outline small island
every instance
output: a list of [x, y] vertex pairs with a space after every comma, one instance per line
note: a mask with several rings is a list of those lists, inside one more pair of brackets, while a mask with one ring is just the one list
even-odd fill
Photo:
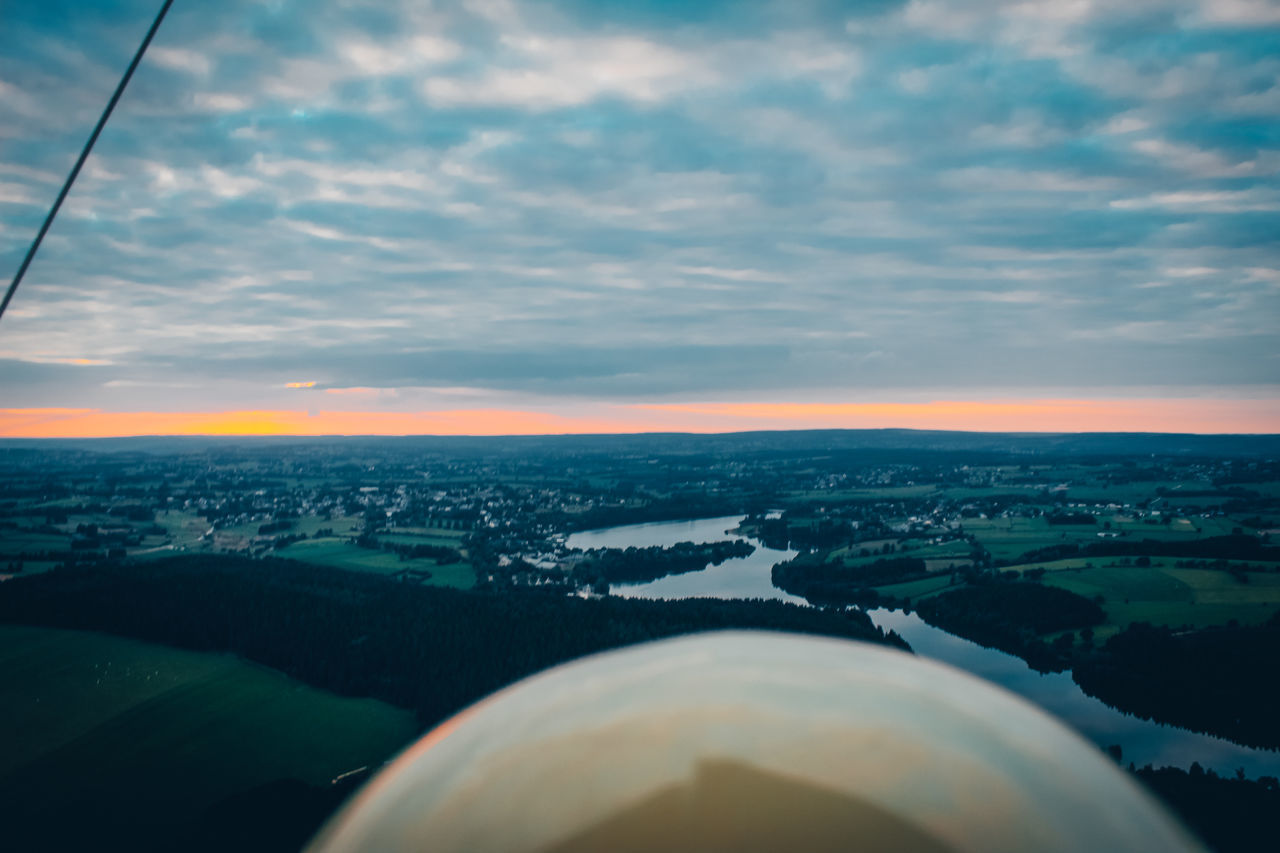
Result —
[[755, 551], [755, 546], [744, 540], [727, 540], [709, 543], [680, 542], [670, 547], [640, 547], [597, 549], [589, 550], [573, 572], [578, 581], [597, 587], [613, 583], [640, 583], [653, 581], [668, 575], [699, 571], [710, 565], [719, 565], [729, 559], [747, 557]]

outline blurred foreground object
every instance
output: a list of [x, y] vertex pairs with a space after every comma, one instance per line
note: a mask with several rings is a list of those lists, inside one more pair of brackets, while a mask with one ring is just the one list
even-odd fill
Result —
[[691, 851], [1176, 851], [1201, 849], [1168, 813], [1093, 746], [1032, 705], [967, 673], [901, 652], [856, 642], [760, 632], [722, 632], [656, 642], [594, 656], [546, 671], [493, 695], [442, 724], [396, 759], [323, 829], [310, 848], [315, 853], [338, 851]]

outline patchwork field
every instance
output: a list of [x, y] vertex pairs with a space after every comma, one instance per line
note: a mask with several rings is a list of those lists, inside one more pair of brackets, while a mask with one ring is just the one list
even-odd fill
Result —
[[[1005, 567], [1001, 571], [1012, 574], [1044, 569], [1042, 582], [1093, 599], [1099, 597], [1108, 621], [1093, 630], [1097, 643], [1138, 621], [1175, 628], [1221, 626], [1234, 620], [1242, 625], [1261, 624], [1280, 608], [1280, 574], [1275, 563], [1231, 561], [1236, 571], [1176, 567], [1179, 561], [1171, 557], [1146, 558], [1151, 565], [1133, 565], [1135, 558], [1091, 557], [1039, 562]], [[879, 594], [918, 601], [952, 588], [950, 573], [940, 573], [935, 577], [875, 587]]]
[[[309, 539], [294, 543], [276, 552], [281, 557], [353, 571], [371, 572], [390, 575], [405, 571], [425, 571], [430, 573], [429, 583], [460, 588], [471, 588], [476, 580], [470, 564], [463, 562], [441, 565], [430, 559], [403, 559], [395, 552], [358, 547], [345, 539], [333, 538]], [[429, 540], [415, 538], [412, 544], [431, 544]], [[438, 543], [456, 547], [457, 539]]]
[[[969, 564], [972, 549], [967, 541], [955, 540], [937, 543], [924, 539], [880, 540], [857, 543], [832, 550], [822, 560], [827, 563], [840, 562], [848, 566], [868, 565], [878, 560], [907, 557], [924, 559], [930, 571], [942, 570], [953, 564], [958, 567]], [[897, 546], [891, 553], [881, 553], [881, 547], [892, 542]], [[864, 550], [869, 553], [863, 555]]]
[[1245, 572], [1243, 582], [1227, 572], [1195, 569], [1122, 567], [1097, 567], [1059, 570], [1046, 574], [1044, 582], [1090, 598], [1101, 594], [1108, 622], [1094, 631], [1099, 640], [1138, 621], [1173, 627], [1223, 625], [1234, 619], [1241, 624], [1259, 624], [1271, 616], [1280, 605], [1280, 573]]
[[[334, 537], [348, 537], [356, 534], [363, 523], [360, 519], [352, 517], [323, 518], [316, 516], [305, 516], [291, 520], [293, 526], [268, 534], [272, 536], [304, 535], [310, 537], [322, 530], [331, 530]], [[215, 545], [221, 549], [235, 550], [249, 546], [255, 537], [259, 536], [259, 529], [266, 522], [254, 521], [217, 530], [214, 534]]]
[[145, 834], [190, 821], [221, 798], [279, 779], [291, 778], [322, 786], [345, 771], [384, 761], [414, 737], [418, 728], [413, 714], [375, 700], [340, 697], [230, 656], [196, 653], [89, 632], [0, 625], [0, 706], [6, 710], [0, 728], [0, 811], [8, 833], [22, 829], [56, 839], [68, 814], [87, 827], [101, 827], [112, 836], [144, 829], [120, 824], [139, 815], [138, 803], [147, 803], [150, 823]]
[[1066, 543], [1085, 544], [1099, 541], [1098, 532], [1104, 529], [1101, 525], [1052, 525], [1044, 518], [966, 518], [961, 522], [965, 532], [975, 535], [979, 542], [998, 560], [1010, 560], [1036, 549]]

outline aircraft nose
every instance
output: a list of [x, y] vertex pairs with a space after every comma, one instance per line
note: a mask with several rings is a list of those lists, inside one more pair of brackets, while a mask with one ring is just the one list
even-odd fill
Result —
[[896, 650], [854, 642], [765, 632], [719, 632], [656, 642], [585, 658], [538, 674], [487, 698], [437, 727], [375, 777], [322, 831], [310, 848], [315, 853], [363, 850], [398, 851], [767, 851], [889, 850], [900, 851], [1173, 851], [1201, 849], [1180, 824], [1093, 746], [1021, 698], [961, 671]]

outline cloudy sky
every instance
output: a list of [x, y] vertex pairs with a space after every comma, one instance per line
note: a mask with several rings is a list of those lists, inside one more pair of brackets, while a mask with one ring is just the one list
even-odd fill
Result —
[[[832, 0], [474, 0], [467, 2], [300, 0], [176, 2], [0, 327], [0, 435], [261, 430], [309, 432], [517, 432], [887, 425], [967, 428], [1280, 431], [1280, 2], [1273, 0], [836, 1]], [[0, 33], [0, 276], [6, 283], [159, 4], [156, 0], [4, 0]]]

